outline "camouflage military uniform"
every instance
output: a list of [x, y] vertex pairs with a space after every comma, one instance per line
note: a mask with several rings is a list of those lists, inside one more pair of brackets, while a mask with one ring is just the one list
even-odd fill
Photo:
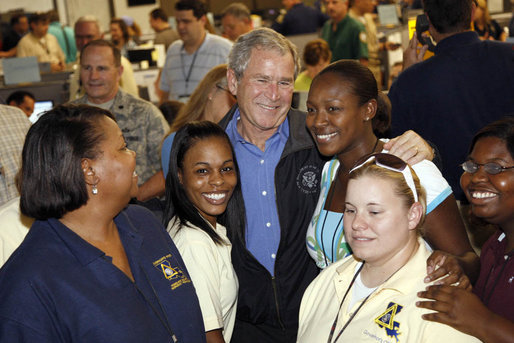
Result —
[[[162, 114], [156, 106], [147, 101], [136, 98], [120, 89], [115, 96], [110, 110], [114, 115], [118, 124], [122, 131], [128, 147], [136, 152], [136, 172], [138, 173], [140, 185], [146, 181], [158, 171], [161, 169], [160, 160], [160, 147], [165, 134], [169, 131], [169, 127]], [[87, 95], [84, 96], [71, 103], [87, 104]]]

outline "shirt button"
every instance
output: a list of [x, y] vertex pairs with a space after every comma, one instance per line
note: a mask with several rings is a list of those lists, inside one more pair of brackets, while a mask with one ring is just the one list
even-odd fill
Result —
[[265, 196], [267, 195], [267, 192], [266, 191], [262, 191], [262, 195]]
[[274, 260], [276, 258], [276, 254], [271, 254], [271, 256]]
[[267, 227], [270, 227], [271, 225], [270, 221], [269, 223], [268, 221], [266, 224]]
[[260, 159], [260, 164], [264, 164], [264, 159], [262, 159], [261, 161]]

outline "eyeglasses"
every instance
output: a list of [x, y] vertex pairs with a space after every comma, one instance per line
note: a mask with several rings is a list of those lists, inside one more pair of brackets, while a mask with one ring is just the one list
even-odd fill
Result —
[[467, 161], [461, 164], [461, 166], [465, 172], [472, 174], [476, 173], [482, 165], [484, 168], [485, 172], [491, 175], [495, 175], [500, 173], [506, 170], [514, 168], [514, 166], [506, 167], [504, 167], [497, 163], [493, 162], [482, 164], [480, 164], [470, 160]]
[[360, 168], [367, 163], [373, 160], [377, 166], [393, 171], [402, 173], [405, 180], [407, 184], [412, 191], [415, 202], [419, 201], [418, 200], [418, 196], [414, 182], [413, 176], [407, 163], [398, 157], [390, 154], [384, 153], [376, 153], [364, 157], [357, 161], [355, 166], [350, 170], [350, 174], [354, 171]]
[[229, 90], [227, 89], [229, 88], [227, 88], [222, 85], [218, 83], [216, 83], [215, 86], [217, 89], [225, 91], [231, 94]]
[[235, 97], [226, 86], [221, 85], [223, 84], [217, 83], [216, 82], [215, 86], [217, 89], [227, 92], [230, 96], [231, 98], [236, 99]]

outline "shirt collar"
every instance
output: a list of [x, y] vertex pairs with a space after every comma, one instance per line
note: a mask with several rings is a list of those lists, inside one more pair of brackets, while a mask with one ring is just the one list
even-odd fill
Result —
[[[245, 144], [250, 143], [244, 139], [240, 134], [237, 129], [237, 123], [240, 119], [240, 111], [237, 107], [232, 118], [229, 122], [226, 130], [228, 134], [232, 137], [239, 143]], [[279, 137], [280, 141], [284, 143], [288, 140], [289, 136], [289, 121], [287, 116], [283, 123], [279, 126], [277, 130], [267, 141], [273, 139], [277, 136]]]
[[[423, 282], [422, 280], [412, 280], [412, 279], [412, 275], [422, 275], [426, 274], [426, 261], [430, 254], [430, 252], [426, 249], [425, 244], [422, 238], [418, 236], [418, 248], [416, 252], [407, 263], [394, 274], [383, 284], [379, 286], [374, 293], [378, 293], [383, 290], [387, 289], [399, 292], [403, 294], [407, 294], [412, 292], [414, 288], [418, 287], [419, 282]], [[355, 273], [345, 273], [346, 268], [351, 268], [351, 270], [355, 270], [355, 265], [360, 262], [351, 257], [349, 257], [353, 262], [349, 264], [345, 263], [338, 267], [336, 276], [334, 279], [334, 283], [336, 284], [341, 281], [349, 284]], [[411, 280], [413, 282], [406, 282], [406, 280]], [[347, 290], [344, 288], [343, 292]]]
[[206, 30], [205, 35], [205, 36], [201, 44], [196, 51], [191, 54], [187, 53], [185, 50], [184, 44], [182, 40], [182, 45], [180, 51], [181, 54], [187, 55], [191, 55], [195, 54], [200, 51], [205, 46], [210, 34]]
[[449, 50], [453, 50], [469, 44], [480, 42], [480, 40], [477, 33], [473, 31], [466, 31], [464, 32], [458, 33], [450, 36], [442, 40], [436, 45], [435, 50], [436, 55], [444, 52]]
[[[50, 218], [47, 222], [54, 231], [61, 239], [70, 251], [82, 265], [87, 265], [97, 259], [107, 255], [103, 251], [90, 244], [58, 220], [54, 218]], [[138, 230], [132, 224], [128, 219], [126, 214], [123, 211], [114, 218], [114, 220], [120, 233], [120, 239], [128, 243], [127, 239], [134, 239], [129, 243], [139, 247], [142, 243], [142, 237], [138, 234]]]

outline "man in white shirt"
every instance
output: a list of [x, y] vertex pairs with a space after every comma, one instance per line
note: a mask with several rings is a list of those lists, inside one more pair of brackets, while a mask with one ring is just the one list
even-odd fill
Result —
[[161, 76], [160, 85], [161, 93], [161, 102], [168, 100], [177, 100], [185, 102], [208, 71], [215, 66], [226, 62], [233, 43], [219, 36], [208, 33], [204, 27], [207, 21], [205, 4], [199, 0], [180, 0], [175, 5], [175, 16], [177, 24], [177, 29], [181, 40], [175, 42], [168, 48], [165, 64]]
[[48, 34], [49, 22], [45, 13], [35, 13], [30, 17], [29, 22], [31, 32], [23, 37], [19, 42], [17, 46], [17, 57], [37, 56], [38, 62], [49, 62], [52, 71], [60, 71], [64, 70], [65, 55], [61, 49], [55, 36]]

